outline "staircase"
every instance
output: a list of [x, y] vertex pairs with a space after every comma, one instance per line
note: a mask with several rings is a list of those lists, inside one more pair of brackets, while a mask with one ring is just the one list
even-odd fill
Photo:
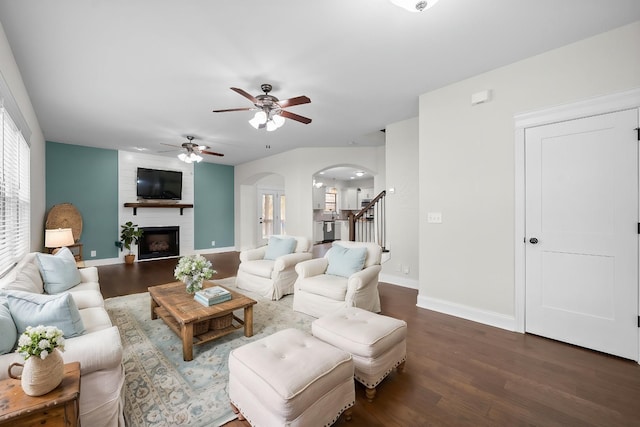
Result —
[[349, 240], [361, 242], [374, 242], [382, 247], [383, 252], [388, 252], [386, 245], [386, 224], [385, 201], [386, 191], [383, 191], [370, 201], [370, 203], [362, 208], [358, 213], [349, 216]]

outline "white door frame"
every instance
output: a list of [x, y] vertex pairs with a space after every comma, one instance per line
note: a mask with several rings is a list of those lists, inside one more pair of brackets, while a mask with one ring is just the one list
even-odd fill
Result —
[[[514, 291], [515, 325], [517, 332], [525, 333], [525, 193], [525, 129], [538, 126], [591, 116], [636, 108], [640, 108], [640, 88], [627, 91], [603, 96], [532, 112], [519, 114], [514, 117], [515, 127], [515, 238], [514, 246], [515, 260], [515, 287]], [[640, 362], [640, 353], [638, 358]]]

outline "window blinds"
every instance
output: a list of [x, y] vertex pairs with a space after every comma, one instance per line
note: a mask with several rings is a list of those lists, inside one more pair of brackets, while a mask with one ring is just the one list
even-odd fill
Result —
[[8, 272], [29, 250], [30, 236], [30, 149], [25, 139], [4, 107], [0, 106], [0, 163], [1, 167], [0, 178], [0, 277]]

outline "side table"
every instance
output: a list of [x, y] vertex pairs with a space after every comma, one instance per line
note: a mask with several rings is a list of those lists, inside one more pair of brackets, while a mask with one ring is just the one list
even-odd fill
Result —
[[80, 362], [74, 362], [64, 365], [64, 376], [61, 384], [50, 392], [42, 396], [34, 397], [24, 394], [19, 380], [9, 379], [0, 380], [0, 426], [10, 425], [31, 426], [41, 425], [56, 426], [75, 427], [79, 426]]

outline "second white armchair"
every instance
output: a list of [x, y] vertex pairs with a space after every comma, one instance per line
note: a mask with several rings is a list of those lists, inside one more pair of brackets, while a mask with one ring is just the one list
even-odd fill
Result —
[[378, 287], [378, 278], [381, 267], [381, 247], [375, 243], [342, 241], [334, 241], [331, 249], [321, 258], [316, 258], [299, 263], [296, 267], [298, 278], [295, 284], [293, 309], [315, 317], [319, 317], [345, 307], [357, 307], [376, 313], [381, 311]]
[[286, 295], [293, 293], [293, 286], [297, 276], [295, 269], [295, 264], [312, 258], [311, 248], [312, 248], [311, 240], [305, 237], [297, 236], [274, 235], [269, 238], [268, 245], [240, 252], [240, 263], [236, 279], [236, 286], [241, 289], [249, 290], [269, 299], [277, 300]]

